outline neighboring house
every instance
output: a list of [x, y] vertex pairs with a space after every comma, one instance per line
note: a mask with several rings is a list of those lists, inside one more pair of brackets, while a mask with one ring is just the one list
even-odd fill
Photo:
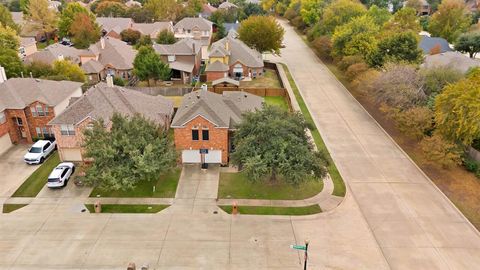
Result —
[[172, 70], [172, 81], [179, 81], [185, 84], [192, 82], [192, 78], [198, 74], [200, 70], [201, 60], [201, 45], [194, 40], [189, 38], [178, 40], [175, 44], [154, 44], [153, 47], [157, 53], [161, 56], [162, 60], [169, 65]]
[[232, 3], [227, 0], [228, 1], [226, 1], [222, 3], [218, 6], [218, 9], [222, 9], [226, 10], [233, 9], [237, 9], [238, 7], [238, 6]]
[[431, 37], [428, 35], [421, 35], [420, 41], [419, 43], [419, 47], [423, 52], [426, 56], [427, 55], [431, 54], [432, 50], [436, 49], [436, 47], [440, 47], [440, 53], [451, 51], [453, 51], [448, 42], [448, 41], [442, 38], [438, 37]]
[[237, 32], [240, 25], [240, 24], [238, 21], [234, 23], [223, 23], [223, 25], [225, 29], [226, 32], [228, 33], [232, 31], [233, 31]]
[[470, 68], [480, 67], [480, 60], [472, 59], [459, 52], [454, 52], [448, 52], [432, 55], [427, 55], [424, 60], [424, 63], [420, 66], [423, 68], [449, 67], [451, 67], [465, 74]]
[[0, 67], [0, 152], [4, 151], [10, 147], [13, 143], [32, 143], [34, 138], [52, 137], [53, 133], [48, 124], [49, 121], [64, 111], [67, 106], [70, 98], [82, 96], [81, 83], [68, 81], [54, 81], [29, 78], [13, 78], [6, 80], [4, 69]]
[[131, 18], [109, 17], [98, 17], [97, 16], [96, 21], [101, 28], [103, 36], [116, 38], [117, 39], [121, 39], [120, 33], [124, 30], [132, 28], [134, 23], [132, 19]]
[[202, 8], [202, 12], [200, 14], [201, 17], [206, 18], [208, 19], [216, 10], [217, 12], [217, 8], [216, 8], [208, 3], [207, 4], [203, 4]]
[[21, 30], [19, 36], [22, 37], [29, 38], [33, 38], [37, 41], [44, 41], [48, 35], [49, 37], [53, 37], [53, 33], [46, 33], [42, 31], [30, 29], [32, 28], [28, 26], [28, 22], [24, 19], [24, 14], [21, 12], [11, 12], [12, 18], [15, 23], [21, 27]]
[[171, 22], [156, 22], [152, 23], [134, 23], [132, 27], [132, 29], [139, 31], [142, 35], [147, 35], [151, 37], [152, 39], [156, 39], [158, 35], [161, 31], [166, 30], [173, 33], [173, 23]]
[[82, 96], [71, 101], [71, 104], [66, 108], [64, 112], [55, 117], [49, 124], [51, 125], [56, 138], [59, 153], [61, 161], [83, 161], [82, 151], [83, 131], [86, 128], [91, 128], [93, 121], [103, 119], [106, 127], [107, 128], [111, 127], [110, 119], [115, 112], [128, 116], [131, 116], [138, 113], [160, 125], [168, 129], [174, 111], [173, 106], [173, 102], [168, 99], [161, 96], [152, 96], [113, 85], [112, 77], [108, 77], [107, 83], [99, 83], [91, 88]]
[[25, 57], [33, 54], [37, 52], [37, 49], [36, 42], [35, 38], [29, 38], [21, 37], [20, 40], [19, 52], [19, 56], [23, 59]]
[[67, 59], [76, 64], [81, 64], [81, 56], [88, 54], [88, 50], [80, 50], [73, 47], [63, 45], [59, 43], [55, 43], [46, 47], [44, 50], [38, 51], [25, 57], [24, 62], [29, 63], [36, 62], [40, 62], [51, 65], [57, 60], [63, 60]]
[[212, 44], [209, 55], [209, 60], [205, 71], [207, 75], [207, 81], [212, 81], [226, 76], [239, 80], [246, 78], [255, 78], [263, 75], [263, 69], [264, 65], [261, 53], [249, 47], [240, 40], [234, 37], [233, 32], [230, 32], [228, 36]]
[[174, 130], [174, 138], [176, 148], [181, 151], [183, 163], [216, 163], [227, 164], [229, 161], [229, 154], [233, 151], [232, 139], [236, 124], [240, 123], [244, 112], [262, 108], [263, 98], [245, 92], [235, 91], [226, 91], [222, 94], [218, 94], [204, 90], [199, 90], [185, 95], [181, 105], [178, 109], [171, 125]]
[[466, 3], [466, 7], [473, 13], [477, 12], [479, 10], [480, 4], [480, 0], [467, 0]]
[[210, 44], [212, 36], [213, 30], [213, 23], [203, 18], [199, 17], [191, 18], [193, 17], [184, 18], [174, 25], [174, 34], [177, 39], [191, 38], [198, 41], [201, 45], [202, 55], [201, 53], [202, 60], [208, 60], [208, 48]]
[[129, 1], [125, 2], [125, 5], [130, 8], [133, 7], [137, 6], [138, 7], [142, 7], [142, 4], [140, 2], [132, 0], [127, 0]]

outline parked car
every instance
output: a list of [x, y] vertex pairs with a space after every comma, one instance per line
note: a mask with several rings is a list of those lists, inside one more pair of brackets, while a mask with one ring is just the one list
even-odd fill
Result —
[[25, 155], [24, 157], [24, 161], [28, 164], [38, 164], [43, 163], [43, 162], [49, 155], [53, 153], [56, 148], [56, 141], [40, 140], [39, 141], [35, 142]]
[[71, 40], [67, 38], [63, 38], [61, 42], [59, 43], [66, 46], [70, 46], [70, 47], [74, 45], [71, 41]]
[[50, 174], [48, 178], [47, 186], [50, 188], [64, 187], [75, 170], [74, 164], [69, 162], [65, 162], [61, 163], [55, 168], [53, 170]]

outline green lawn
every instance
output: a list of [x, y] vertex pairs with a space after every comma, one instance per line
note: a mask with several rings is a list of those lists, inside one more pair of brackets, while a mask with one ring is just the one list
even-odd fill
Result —
[[[120, 190], [116, 191], [106, 190], [100, 188], [96, 188], [91, 191], [90, 197], [97, 197], [98, 194], [101, 197], [144, 197], [167, 198], [173, 198], [175, 195], [181, 171], [181, 168], [176, 168], [170, 172], [164, 175], [160, 176], [157, 182], [153, 182], [144, 181], [140, 182], [138, 186], [131, 190], [124, 191]], [[155, 185], [155, 192], [152, 190]]]
[[264, 98], [265, 102], [267, 105], [278, 106], [283, 109], [288, 110], [288, 105], [284, 97], [280, 96], [265, 96]]
[[[157, 213], [170, 206], [168, 205], [155, 205], [138, 204], [134, 205], [126, 204], [103, 204], [105, 205], [101, 205], [102, 211], [102, 213]], [[95, 213], [93, 204], [85, 204], [85, 206], [89, 211], [91, 213]]]
[[3, 207], [3, 213], [10, 213], [23, 207], [29, 205], [27, 204], [4, 204]]
[[52, 170], [61, 162], [57, 151], [49, 157], [44, 163], [37, 168], [15, 192], [11, 197], [35, 197], [45, 185], [47, 183], [47, 179]]
[[[315, 124], [311, 115], [300, 93], [298, 88], [295, 83], [289, 71], [287, 65], [283, 64], [285, 71], [297, 101], [304, 116], [307, 122], [314, 126]], [[334, 184], [334, 190], [332, 194], [338, 196], [345, 196], [346, 189], [345, 184], [334, 163], [330, 155], [328, 156], [330, 163], [328, 170]], [[318, 149], [329, 153], [317, 128], [311, 131], [311, 132], [316, 145]]]
[[266, 69], [265, 73], [263, 75], [253, 79], [250, 81], [241, 81], [240, 84], [241, 87], [250, 87], [271, 88], [281, 88], [280, 80], [279, 79], [275, 71], [271, 69]]
[[323, 181], [307, 181], [304, 183], [297, 186], [293, 186], [280, 180], [278, 183], [272, 184], [263, 181], [253, 182], [249, 181], [244, 173], [241, 172], [237, 173], [220, 173], [220, 180], [219, 184], [218, 197], [224, 199], [254, 199], [277, 200], [296, 200], [309, 198], [321, 192], [323, 188]]
[[[238, 206], [238, 210], [240, 214], [261, 215], [291, 215], [289, 216], [308, 215], [321, 213], [322, 211], [319, 205], [311, 205], [304, 207], [278, 207], [256, 206]], [[219, 206], [222, 210], [229, 214], [233, 213], [232, 212], [232, 206]]]

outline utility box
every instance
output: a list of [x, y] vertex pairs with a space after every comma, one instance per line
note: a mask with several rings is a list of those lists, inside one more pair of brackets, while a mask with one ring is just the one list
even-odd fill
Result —
[[101, 213], [101, 203], [97, 201], [94, 205], [95, 213]]

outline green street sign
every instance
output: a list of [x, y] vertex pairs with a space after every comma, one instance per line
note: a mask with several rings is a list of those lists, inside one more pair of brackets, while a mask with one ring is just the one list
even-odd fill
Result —
[[290, 245], [290, 248], [298, 250], [306, 250], [306, 246], [296, 245]]

